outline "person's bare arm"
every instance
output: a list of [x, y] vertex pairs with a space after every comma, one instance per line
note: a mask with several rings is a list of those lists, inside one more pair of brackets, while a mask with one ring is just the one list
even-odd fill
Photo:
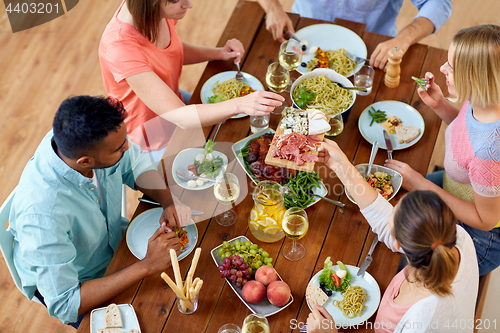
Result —
[[445, 190], [426, 179], [419, 173], [413, 169], [408, 164], [395, 160], [387, 160], [385, 165], [390, 168], [399, 172], [403, 175], [403, 188], [409, 191], [420, 190], [429, 190], [438, 194], [451, 209], [459, 221], [477, 229], [488, 231], [492, 229], [500, 220], [500, 197], [484, 197], [474, 192], [474, 202], [465, 201], [445, 191]]
[[203, 104], [186, 106], [172, 90], [152, 71], [149, 71], [128, 77], [126, 81], [144, 104], [158, 115], [182, 128], [192, 128], [211, 125], [215, 124], [227, 119], [236, 114], [241, 113], [245, 113], [251, 115], [265, 115], [272, 111], [276, 106], [280, 106], [285, 98], [272, 92], [260, 91], [241, 97], [215, 104]]
[[244, 48], [240, 41], [234, 38], [227, 41], [224, 47], [219, 48], [195, 45], [189, 43], [183, 42], [184, 56], [184, 65], [198, 63], [206, 61], [219, 60], [225, 60], [234, 59], [234, 63], [241, 61], [241, 58], [244, 53]]
[[295, 32], [291, 19], [289, 17], [278, 0], [257, 0], [266, 13], [266, 29], [273, 34], [273, 40], [277, 40], [280, 42], [284, 42], [284, 31], [289, 30]]
[[80, 300], [79, 315], [90, 311], [104, 302], [126, 290], [145, 277], [154, 274], [158, 274], [167, 269], [171, 264], [169, 255], [167, 255], [170, 249], [176, 250], [178, 256], [180, 253], [180, 242], [174, 231], [167, 234], [163, 233], [167, 225], [162, 224], [149, 240], [146, 256], [144, 259], [108, 276], [84, 282], [80, 285]]
[[433, 24], [429, 19], [423, 17], [419, 17], [406, 27], [395, 37], [385, 42], [379, 43], [370, 57], [370, 66], [385, 69], [387, 63], [389, 50], [397, 47], [405, 53], [412, 44], [416, 43], [433, 32], [435, 28]]

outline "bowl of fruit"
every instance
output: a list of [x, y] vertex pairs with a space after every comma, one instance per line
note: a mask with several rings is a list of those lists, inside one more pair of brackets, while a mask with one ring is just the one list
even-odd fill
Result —
[[284, 282], [273, 267], [272, 259], [267, 252], [244, 236], [239, 236], [229, 241], [225, 241], [219, 246], [215, 248], [211, 251], [212, 258], [217, 266], [221, 278], [225, 278], [229, 285], [245, 305], [254, 313], [259, 313], [267, 317], [276, 313], [282, 310], [291, 304], [293, 300], [289, 286]]

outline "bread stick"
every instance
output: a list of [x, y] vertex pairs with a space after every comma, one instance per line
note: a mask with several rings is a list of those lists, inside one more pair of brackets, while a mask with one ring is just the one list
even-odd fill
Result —
[[178, 261], [176, 253], [174, 249], [170, 249], [171, 263], [175, 278], [177, 286], [183, 295], [184, 296], [182, 279], [181, 275]]
[[178, 287], [164, 271], [162, 274], [161, 272], [161, 276], [164, 280], [167, 283], [177, 296], [184, 300], [187, 300], [182, 290], [181, 291]]
[[192, 288], [195, 288], [197, 283], [201, 280], [200, 279], [198, 276], [197, 278], [195, 278], [191, 285]]
[[197, 248], [195, 251], [194, 257], [193, 257], [191, 265], [187, 275], [186, 282], [186, 287], [188, 291], [191, 288], [194, 274], [195, 271], [200, 257], [201, 252], [201, 248]]
[[196, 297], [196, 296], [199, 292], [203, 284], [203, 280], [200, 279], [196, 285], [194, 292], [194, 295], [191, 295], [192, 298]]

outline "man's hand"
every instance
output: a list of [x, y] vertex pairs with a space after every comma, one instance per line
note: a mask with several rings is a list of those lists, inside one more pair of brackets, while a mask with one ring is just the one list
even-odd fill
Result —
[[151, 275], [152, 274], [158, 273], [166, 270], [171, 264], [171, 261], [169, 253], [170, 249], [174, 249], [179, 256], [181, 247], [179, 239], [174, 230], [168, 233], [164, 233], [167, 228], [164, 221], [159, 228], [155, 232], [148, 241], [147, 253], [143, 261], [146, 263]]
[[234, 38], [227, 41], [224, 47], [220, 48], [220, 60], [228, 60], [234, 58], [234, 63], [241, 61], [242, 56], [244, 53], [244, 48], [241, 42], [237, 39]]
[[310, 333], [323, 332], [336, 333], [338, 332], [335, 326], [335, 322], [333, 318], [324, 307], [320, 306], [315, 302], [313, 306], [313, 311], [308, 315], [307, 322], [307, 332]]
[[281, 43], [285, 41], [284, 32], [288, 30], [295, 32], [292, 22], [290, 18], [282, 8], [278, 8], [269, 12], [266, 17], [266, 29], [273, 34], [273, 40], [277, 40]]
[[403, 51], [403, 55], [407, 50], [409, 48], [410, 44], [403, 39], [398, 37], [396, 37], [384, 42], [378, 44], [376, 48], [370, 57], [369, 65], [375, 68], [380, 68], [381, 70], [385, 70], [388, 60], [388, 51], [397, 47]]
[[175, 197], [173, 197], [174, 203], [166, 207], [163, 212], [159, 220], [160, 224], [164, 223], [168, 223], [173, 230], [186, 226], [190, 223], [191, 219], [191, 208], [187, 206], [182, 203]]

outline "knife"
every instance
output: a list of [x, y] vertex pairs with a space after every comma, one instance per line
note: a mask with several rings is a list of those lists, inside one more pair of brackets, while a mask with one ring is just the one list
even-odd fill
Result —
[[[160, 206], [162, 205], [154, 201], [149, 200], [142, 198], [138, 198], [138, 200], [142, 202], [151, 204]], [[197, 216], [205, 214], [203, 213], [205, 212], [191, 209], [191, 215], [193, 216]]]
[[286, 33], [289, 37], [290, 38], [296, 40], [299, 44], [301, 41], [292, 31], [288, 30], [287, 30]]
[[388, 132], [384, 129], [383, 132], [384, 137], [387, 148], [388, 156], [389, 159], [392, 159], [393, 148], [392, 144], [391, 139]]
[[372, 243], [368, 253], [361, 266], [357, 274], [357, 276], [359, 276], [364, 273], [371, 263], [372, 262], [372, 258], [371, 254], [372, 254], [378, 242], [378, 238], [376, 234], [375, 237]]

